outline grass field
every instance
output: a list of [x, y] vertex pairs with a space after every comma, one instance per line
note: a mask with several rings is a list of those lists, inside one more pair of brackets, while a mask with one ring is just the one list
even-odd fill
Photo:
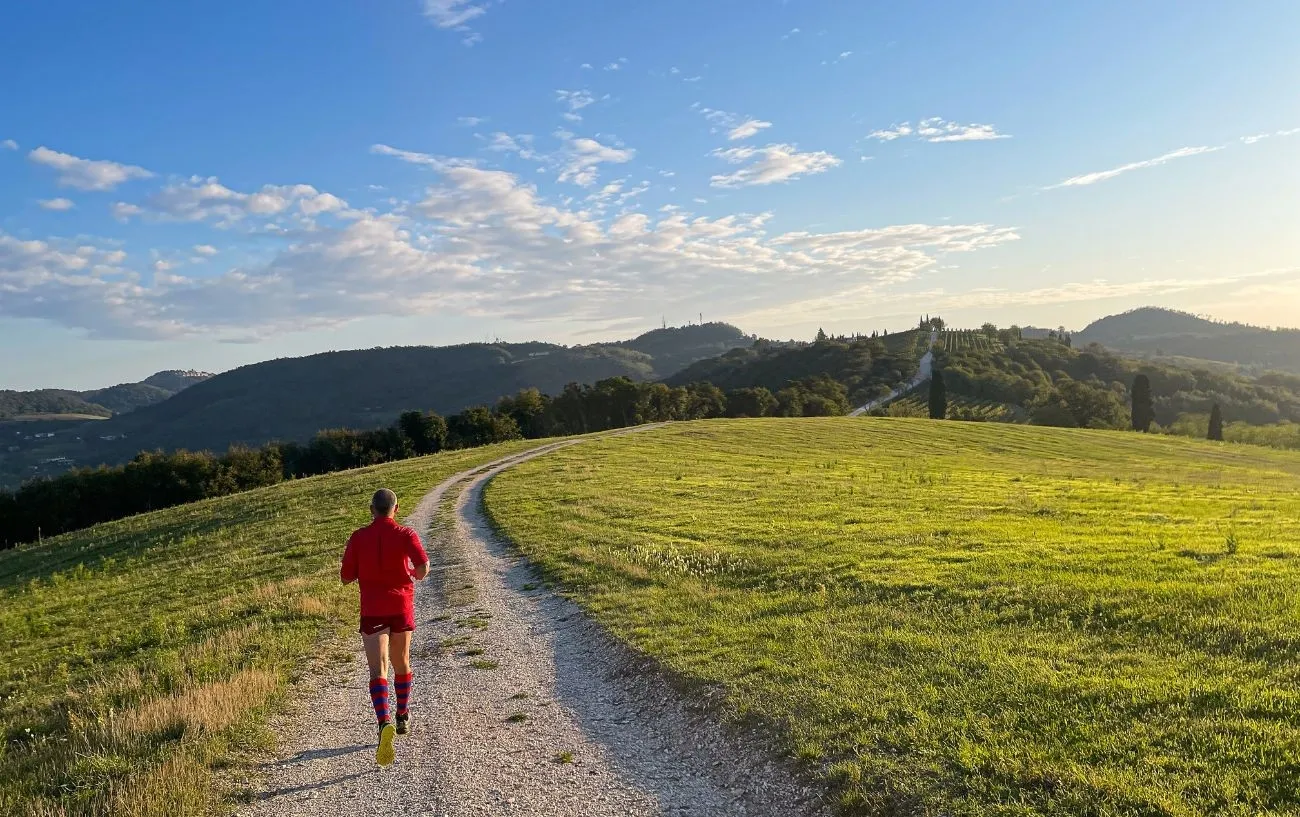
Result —
[[530, 441], [457, 452], [290, 483], [105, 524], [0, 555], [0, 729], [0, 815], [196, 815], [224, 806], [213, 772], [269, 742], [263, 722], [287, 683], [308, 669], [308, 655], [345, 659], [356, 647], [342, 637], [355, 630], [356, 588], [338, 585], [337, 566], [347, 534], [370, 519], [366, 509], [370, 493], [382, 484], [395, 489], [408, 513], [426, 490], [456, 472], [538, 444]]
[[486, 499], [492, 516], [546, 572], [617, 635], [691, 679], [724, 686], [737, 717], [759, 718], [831, 785], [845, 813], [955, 815], [1300, 815], [1300, 454], [1151, 435], [883, 418], [691, 423], [563, 450], [508, 471], [490, 486]]

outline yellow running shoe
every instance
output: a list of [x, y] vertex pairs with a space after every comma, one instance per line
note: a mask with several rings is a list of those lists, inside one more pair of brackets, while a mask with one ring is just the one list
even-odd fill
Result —
[[378, 746], [376, 752], [376, 761], [379, 766], [386, 767], [392, 764], [395, 759], [395, 750], [394, 745], [395, 729], [392, 723], [387, 721], [380, 725]]

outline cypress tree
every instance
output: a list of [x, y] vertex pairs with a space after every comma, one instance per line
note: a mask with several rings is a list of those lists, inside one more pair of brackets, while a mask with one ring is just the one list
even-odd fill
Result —
[[929, 397], [929, 415], [931, 419], [946, 419], [947, 407], [946, 389], [941, 372], [937, 370], [933, 372], [930, 388]]
[[1144, 432], [1149, 432], [1151, 425], [1155, 420], [1150, 380], [1146, 374], [1137, 374], [1134, 379], [1131, 391], [1132, 406], [1131, 411], [1131, 422], [1133, 430]]
[[1207, 439], [1215, 441], [1223, 441], [1223, 420], [1221, 410], [1219, 405], [1216, 402], [1213, 406], [1209, 420]]

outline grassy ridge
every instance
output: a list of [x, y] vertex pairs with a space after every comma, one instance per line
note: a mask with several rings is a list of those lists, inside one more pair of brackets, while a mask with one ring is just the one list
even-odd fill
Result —
[[371, 492], [382, 484], [395, 489], [408, 513], [426, 490], [453, 473], [538, 444], [524, 440], [315, 478], [143, 515], [48, 540], [43, 545], [0, 553], [0, 646], [6, 658], [0, 671], [0, 815], [198, 815], [221, 805], [212, 773], [248, 749], [267, 746], [268, 734], [260, 724], [286, 684], [306, 670], [312, 658], [350, 656], [355, 646], [339, 638], [355, 629], [356, 590], [338, 585], [337, 566], [347, 534], [368, 520], [366, 506]]
[[487, 491], [489, 510], [503, 529], [617, 635], [690, 677], [724, 685], [736, 710], [779, 725], [793, 751], [821, 768], [848, 813], [1132, 815], [1300, 814], [1300, 655], [1300, 559], [1300, 456], [1285, 452], [1124, 433], [896, 419], [714, 421], [596, 442], [532, 461], [500, 476]]

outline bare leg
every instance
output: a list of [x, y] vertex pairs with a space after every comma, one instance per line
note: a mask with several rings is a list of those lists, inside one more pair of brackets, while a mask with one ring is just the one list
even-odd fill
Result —
[[409, 675], [411, 671], [410, 653], [411, 632], [392, 632], [388, 644], [388, 653], [395, 676]]
[[388, 673], [389, 632], [385, 630], [375, 634], [363, 635], [363, 643], [371, 679], [386, 678]]

